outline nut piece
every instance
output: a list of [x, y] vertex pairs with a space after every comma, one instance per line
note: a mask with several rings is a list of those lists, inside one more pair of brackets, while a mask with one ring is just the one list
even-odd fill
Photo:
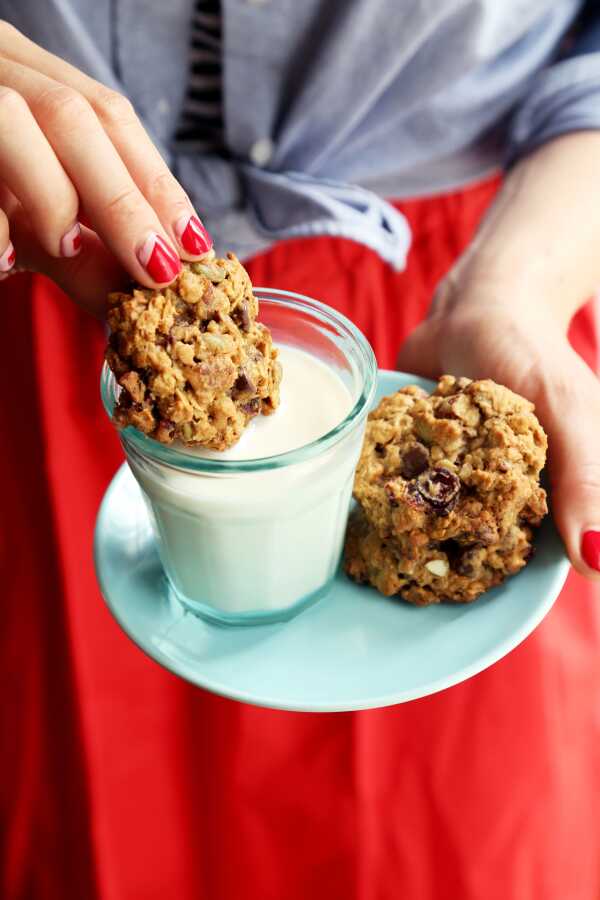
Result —
[[219, 283], [225, 280], [227, 274], [223, 268], [216, 263], [212, 262], [206, 263], [200, 262], [196, 262], [191, 264], [192, 271], [198, 274], [201, 274], [208, 278], [212, 283]]
[[442, 559], [435, 559], [425, 563], [425, 568], [434, 575], [438, 577], [443, 577], [447, 575], [449, 571], [449, 566], [446, 560]]
[[456, 502], [460, 489], [460, 480], [453, 472], [443, 467], [439, 466], [428, 470], [419, 476], [417, 483], [417, 488], [420, 494], [430, 507], [441, 514], [446, 514], [452, 509]]

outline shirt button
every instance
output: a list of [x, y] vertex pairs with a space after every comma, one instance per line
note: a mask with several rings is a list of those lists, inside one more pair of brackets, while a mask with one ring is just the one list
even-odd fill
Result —
[[157, 101], [156, 107], [157, 113], [161, 116], [166, 116], [169, 112], [170, 108], [170, 104], [166, 98], [162, 97]]
[[274, 146], [272, 142], [269, 138], [261, 138], [254, 143], [251, 147], [249, 153], [250, 160], [258, 167], [263, 167], [267, 165], [271, 159], [274, 151]]

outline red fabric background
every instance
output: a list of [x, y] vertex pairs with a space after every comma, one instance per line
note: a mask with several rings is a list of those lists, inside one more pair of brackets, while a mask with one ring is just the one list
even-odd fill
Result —
[[[600, 893], [600, 608], [592, 588], [574, 574], [552, 612], [529, 640], [495, 666], [460, 686], [411, 704], [355, 714], [307, 715], [257, 709], [204, 693], [163, 670], [128, 642], [108, 613], [97, 590], [92, 563], [92, 532], [99, 501], [122, 457], [118, 443], [99, 406], [98, 375], [103, 349], [102, 330], [43, 279], [18, 276], [1, 286], [2, 328], [1, 353], [3, 497], [0, 556], [3, 594], [0, 645], [0, 896], [5, 900], [239, 900], [353, 900], [598, 900]], [[285, 243], [254, 260], [249, 267], [255, 283], [302, 291], [345, 311], [369, 337], [383, 366], [392, 367], [401, 340], [426, 312], [433, 287], [468, 241], [495, 188], [488, 184], [441, 198], [402, 203], [416, 236], [407, 271], [395, 274], [373, 254], [350, 241], [324, 238]], [[595, 350], [588, 309], [579, 315], [573, 329], [574, 343], [591, 364]]]

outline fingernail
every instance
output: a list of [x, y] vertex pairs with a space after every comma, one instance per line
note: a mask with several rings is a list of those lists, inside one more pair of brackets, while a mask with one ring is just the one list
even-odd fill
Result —
[[204, 226], [197, 216], [193, 215], [184, 215], [175, 223], [175, 232], [183, 248], [191, 255], [201, 255], [210, 250], [213, 244], [212, 239]]
[[16, 257], [15, 251], [12, 242], [9, 242], [4, 252], [0, 257], [0, 272], [5, 273], [11, 270], [15, 263]]
[[581, 543], [581, 551], [583, 559], [588, 566], [596, 571], [600, 571], [600, 531], [594, 530], [588, 530], [583, 535]]
[[150, 233], [139, 249], [137, 255], [140, 262], [154, 281], [158, 283], [169, 283], [174, 279], [181, 269], [181, 263], [174, 251], [158, 233]]
[[80, 252], [82, 244], [81, 235], [81, 225], [77, 222], [62, 236], [60, 243], [60, 252], [63, 257], [74, 257]]

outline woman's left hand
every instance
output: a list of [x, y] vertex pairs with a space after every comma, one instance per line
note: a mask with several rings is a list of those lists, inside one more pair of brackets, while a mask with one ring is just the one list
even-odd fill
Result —
[[549, 438], [548, 466], [553, 515], [574, 567], [586, 577], [600, 579], [600, 382], [568, 343], [565, 323], [547, 309], [532, 309], [524, 297], [519, 303], [513, 278], [507, 283], [468, 279], [451, 274], [437, 292], [430, 317], [411, 334], [401, 349], [398, 365], [401, 370], [434, 378], [445, 373], [478, 378], [491, 378], [531, 400]]

